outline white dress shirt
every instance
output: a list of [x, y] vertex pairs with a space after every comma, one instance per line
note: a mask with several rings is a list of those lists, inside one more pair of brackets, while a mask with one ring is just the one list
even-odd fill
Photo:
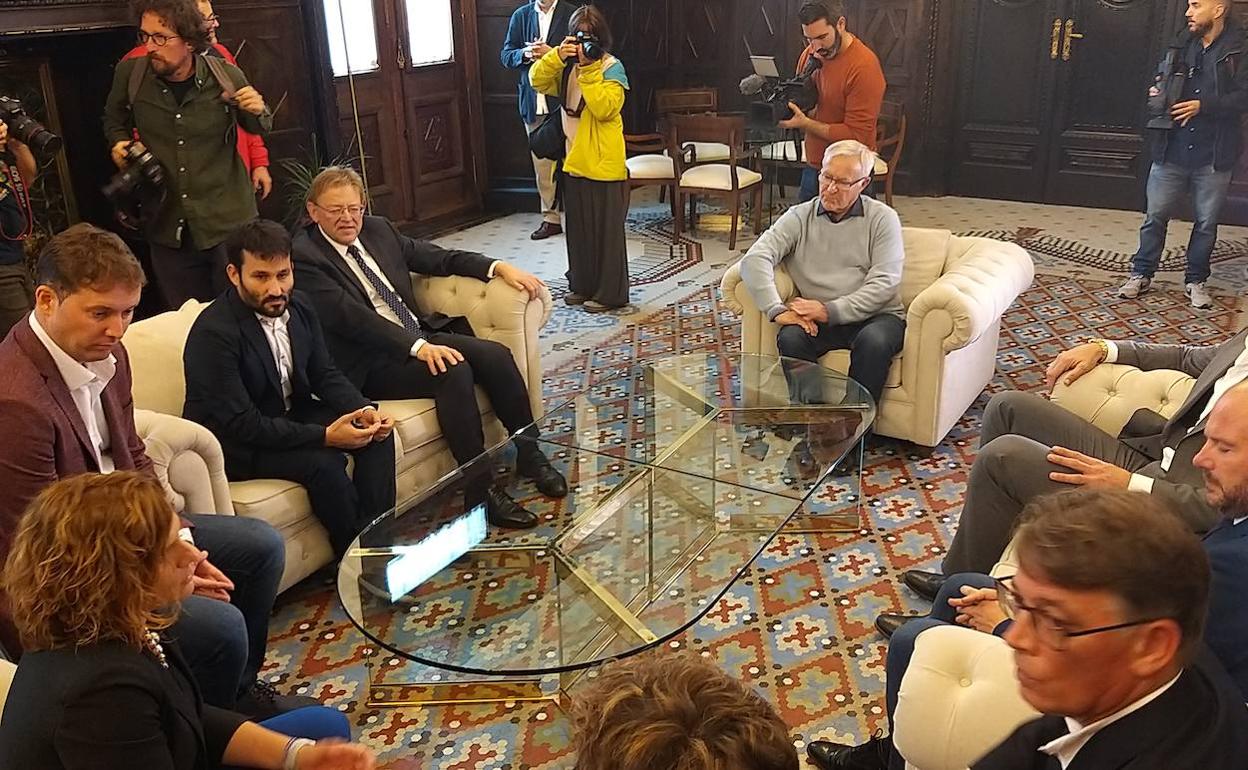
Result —
[[1038, 751], [1057, 758], [1063, 769], [1067, 768], [1073, 761], [1078, 752], [1101, 730], [1113, 723], [1144, 707], [1159, 697], [1177, 682], [1181, 672], [1166, 684], [1141, 698], [1119, 711], [1085, 726], [1070, 717], [1064, 717], [1069, 733], [1039, 747]]
[[[1216, 381], [1209, 398], [1197, 421], [1197, 425], [1206, 420], [1219, 399], [1231, 388], [1248, 379], [1248, 337], [1245, 337], [1245, 347], [1223, 376]], [[1128, 484], [1128, 490], [1151, 493], [1154, 479], [1134, 472]], [[1105, 340], [1108, 351], [1103, 362], [1114, 363], [1118, 356], [1118, 348], [1114, 342]], [[1168, 471], [1175, 451], [1168, 447], [1163, 449], [1162, 469]]]
[[[365, 292], [377, 313], [387, 320], [400, 326], [404, 326], [398, 316], [384, 300], [369, 281], [364, 272], [355, 259], [348, 254], [348, 246], [337, 242], [320, 228], [321, 234], [340, 256], [361, 287]], [[358, 249], [363, 261], [379, 278], [387, 288], [400, 296], [377, 262], [369, 253], [362, 242], [358, 238], [350, 245]], [[427, 341], [423, 338], [417, 340], [410, 349], [409, 355], [414, 358]], [[495, 260], [491, 263], [486, 277], [492, 279], [499, 261]], [[412, 313], [416, 313], [418, 308], [408, 308]]]
[[37, 337], [50, 354], [73, 400], [87, 431], [101, 473], [110, 473], [116, 468], [111, 455], [111, 438], [101, 400], [101, 392], [116, 374], [116, 357], [111, 354], [101, 361], [82, 363], [70, 356], [48, 335], [32, 312], [29, 318], [29, 324]]
[[[551, 3], [548, 11], [542, 11], [539, 0], [533, 0], [539, 23], [539, 39], [543, 42], [547, 40], [558, 0]], [[538, 92], [536, 96], [536, 114], [539, 116], [548, 114], [549, 110], [545, 93]]]
[[289, 329], [289, 312], [288, 310], [279, 317], [271, 317], [255, 313], [268, 342], [279, 375], [285, 408], [290, 409], [293, 390], [291, 382], [293, 367]]

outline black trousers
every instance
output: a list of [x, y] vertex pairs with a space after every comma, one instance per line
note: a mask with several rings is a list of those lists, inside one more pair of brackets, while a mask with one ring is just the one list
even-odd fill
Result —
[[[817, 323], [817, 336], [808, 335], [801, 327], [793, 325], [782, 326], [777, 336], [777, 349], [781, 356], [814, 362], [831, 350], [849, 349], [850, 353], [850, 367], [848, 376], [868, 390], [878, 407], [893, 357], [901, 350], [904, 342], [905, 321], [896, 315], [886, 313], [874, 316], [862, 322], [835, 326], [824, 323]], [[789, 381], [795, 403], [823, 403], [822, 378], [817, 375], [810, 383]]]
[[530, 426], [533, 420], [528, 391], [509, 349], [498, 343], [463, 334], [440, 332], [428, 336], [429, 343], [451, 347], [459, 351], [466, 359], [443, 373], [431, 374], [425, 362], [412, 358], [399, 362], [380, 362], [366, 374], [361, 390], [367, 398], [378, 400], [389, 399], [434, 398], [438, 421], [453, 457], [461, 465], [473, 460], [485, 450], [482, 420], [474, 390], [474, 385], [480, 385], [489, 397], [497, 416], [510, 433], [514, 433]]
[[11, 327], [28, 316], [33, 307], [33, 281], [24, 263], [0, 265], [0, 338], [7, 334]]
[[229, 282], [225, 272], [227, 257], [224, 243], [208, 249], [200, 250], [191, 245], [188, 233], [181, 247], [175, 248], [150, 243], [150, 254], [156, 287], [162, 302], [167, 310], [176, 310], [190, 298], [209, 303], [224, 291]]
[[606, 182], [587, 179], [564, 173], [563, 178], [563, 201], [565, 212], [565, 235], [569, 267], [567, 274], [569, 288], [571, 292], [611, 307], [623, 307], [629, 303], [629, 280], [627, 262], [626, 223], [629, 205], [629, 189], [627, 181]]
[[[347, 451], [328, 447], [316, 447], [257, 451], [248, 467], [235, 467], [229, 472], [241, 480], [260, 478], [276, 478], [300, 483], [307, 490], [313, 513], [327, 530], [336, 557], [341, 558], [364, 526], [383, 513], [394, 507], [396, 497], [394, 437], [392, 433], [387, 439], [350, 452], [355, 462], [353, 476], [348, 476], [346, 469]], [[327, 425], [342, 416], [318, 403], [293, 409], [286, 417], [299, 422]]]

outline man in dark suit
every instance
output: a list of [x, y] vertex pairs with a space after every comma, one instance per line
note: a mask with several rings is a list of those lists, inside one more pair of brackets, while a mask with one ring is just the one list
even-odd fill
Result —
[[1220, 518], [1204, 499], [1202, 475], [1191, 460], [1205, 443], [1204, 424], [1217, 401], [1228, 389], [1248, 377], [1248, 329], [1220, 345], [1166, 345], [1098, 340], [1061, 352], [1045, 372], [1050, 388], [1062, 377], [1068, 385], [1102, 362], [1127, 364], [1144, 370], [1175, 369], [1197, 378], [1188, 398], [1168, 420], [1155, 412], [1140, 409], [1115, 438], [1062, 407], [1034, 393], [1008, 392], [995, 395], [985, 409], [979, 454], [972, 468], [958, 528], [940, 574], [911, 571], [902, 576], [906, 585], [931, 600], [946, 576], [962, 572], [988, 572], [1008, 543], [1020, 510], [1035, 496], [1076, 486], [1145, 491], [1170, 503], [1196, 533], [1208, 531]]
[[[556, 113], [561, 103], [556, 97], [537, 93], [529, 79], [529, 70], [533, 63], [553, 47], [557, 47], [569, 33], [569, 23], [572, 13], [579, 4], [568, 0], [527, 0], [511, 16], [500, 56], [503, 67], [519, 71], [518, 100], [519, 113], [528, 135], [535, 131], [549, 115]], [[563, 233], [556, 194], [555, 161], [532, 156], [536, 182], [544, 221], [530, 236], [532, 240], [539, 240]]]
[[[309, 297], [324, 325], [327, 344], [337, 364], [364, 395], [377, 400], [433, 397], [444, 438], [458, 464], [466, 464], [485, 450], [483, 424], [473, 386], [480, 385], [489, 397], [500, 421], [515, 438], [518, 473], [533, 480], [539, 491], [552, 498], [567, 495], [567, 484], [538, 448], [528, 390], [510, 351], [499, 343], [478, 339], [465, 319], [419, 315], [410, 277], [414, 273], [438, 276], [459, 275], [486, 281], [498, 278], [534, 297], [543, 285], [538, 278], [507, 263], [472, 252], [449, 250], [401, 235], [391, 223], [380, 217], [364, 217], [364, 183], [351, 168], [329, 167], [313, 180], [306, 209], [313, 222], [294, 237], [293, 253], [298, 284]], [[485, 481], [468, 487], [482, 495], [490, 522], [502, 527], [525, 528], [536, 526], [538, 517], [515, 502], [501, 487]]]
[[[222, 444], [228, 476], [235, 479], [278, 478], [300, 483], [307, 489], [313, 512], [325, 527], [336, 556], [341, 558], [364, 524], [395, 505], [393, 421], [360, 393], [332, 362], [316, 312], [302, 294], [292, 291], [294, 282], [289, 235], [283, 227], [268, 220], [255, 220], [238, 228], [227, 240], [227, 274], [232, 286], [197, 317], [183, 350], [187, 389], [183, 416], [209, 428]], [[346, 473], [346, 452], [354, 455], [354, 476]]]
[[[58, 234], [43, 248], [37, 268], [36, 308], [29, 318], [15, 325], [0, 347], [0, 436], [0, 561], [6, 556], [23, 510], [42, 489], [58, 479], [77, 474], [132, 470], [152, 473], [152, 463], [134, 426], [129, 359], [121, 340], [138, 303], [145, 278], [137, 261], [118, 236], [82, 223]], [[178, 638], [208, 703], [262, 717], [315, 702], [310, 699], [277, 696], [267, 684], [255, 680], [265, 656], [269, 618], [284, 567], [284, 543], [278, 534], [264, 522], [235, 516], [187, 514], [185, 536], [206, 552], [196, 568], [196, 593], [187, 600], [172, 634]], [[10, 633], [3, 643], [13, 654], [19, 650], [17, 640]]]

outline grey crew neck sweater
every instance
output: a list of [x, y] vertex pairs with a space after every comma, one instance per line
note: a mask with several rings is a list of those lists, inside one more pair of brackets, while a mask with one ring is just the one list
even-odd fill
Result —
[[863, 195], [863, 216], [853, 216], [834, 223], [821, 210], [817, 199], [791, 207], [762, 235], [741, 260], [740, 274], [757, 306], [773, 319], [786, 309], [775, 286], [775, 266], [783, 262], [801, 297], [824, 302], [827, 307], [830, 325], [858, 323], [882, 313], [892, 313], [904, 319], [905, 312], [900, 299], [900, 287], [904, 258], [900, 221], [896, 211], [881, 202]]

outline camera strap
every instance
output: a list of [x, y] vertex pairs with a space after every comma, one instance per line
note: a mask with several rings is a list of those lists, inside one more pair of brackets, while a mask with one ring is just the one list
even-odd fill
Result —
[[10, 241], [18, 241], [23, 240], [30, 236], [33, 231], [34, 216], [28, 190], [15, 164], [5, 161], [3, 170], [4, 179], [0, 180], [6, 186], [13, 191], [14, 197], [25, 218], [26, 224], [20, 233], [13, 235], [5, 232], [0, 227], [0, 238]]

